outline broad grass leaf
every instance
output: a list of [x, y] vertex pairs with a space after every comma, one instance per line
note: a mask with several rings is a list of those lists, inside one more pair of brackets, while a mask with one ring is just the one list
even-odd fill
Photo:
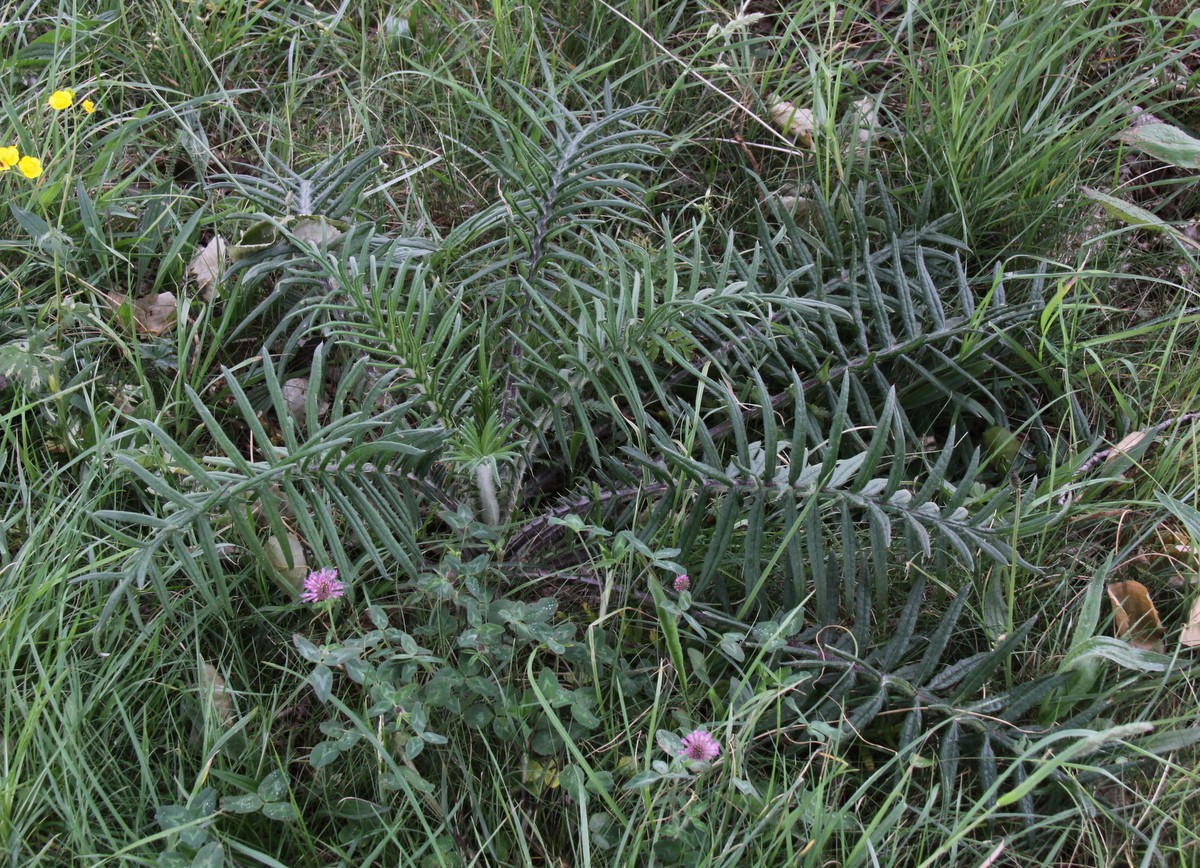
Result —
[[62, 261], [67, 261], [72, 258], [75, 245], [73, 239], [60, 229], [34, 213], [10, 204], [10, 212], [20, 225], [29, 233], [38, 249]]
[[1179, 242], [1195, 248], [1200, 248], [1200, 245], [1148, 210], [1116, 197], [1108, 195], [1087, 187], [1082, 187], [1083, 192], [1086, 196], [1102, 205], [1109, 214], [1127, 225], [1166, 233]]
[[682, 687], [686, 690], [688, 685], [688, 669], [679, 634], [677, 620], [677, 611], [667, 598], [659, 582], [651, 575], [647, 581], [655, 604], [658, 620], [663, 632], [671, 659]]
[[1171, 229], [1161, 218], [1149, 211], [1119, 198], [1105, 194], [1084, 186], [1083, 191], [1086, 196], [1101, 204], [1110, 215], [1129, 225], [1165, 231]]
[[1161, 161], [1180, 168], [1193, 170], [1200, 169], [1200, 141], [1172, 125], [1165, 123], [1149, 123], [1130, 128], [1119, 133], [1117, 138], [1134, 148]]
[[1105, 636], [1093, 636], [1069, 653], [1062, 663], [1062, 671], [1076, 670], [1086, 666], [1085, 671], [1089, 672], [1089, 685], [1095, 678], [1090, 674], [1092, 660], [1107, 660], [1123, 668], [1141, 672], [1165, 672], [1172, 659], [1161, 653], [1134, 648], [1128, 642]]
[[1127, 640], [1133, 647], [1158, 652], [1162, 651], [1164, 630], [1158, 613], [1146, 587], [1138, 581], [1125, 581], [1108, 584], [1107, 591], [1114, 609], [1114, 624], [1116, 636]]

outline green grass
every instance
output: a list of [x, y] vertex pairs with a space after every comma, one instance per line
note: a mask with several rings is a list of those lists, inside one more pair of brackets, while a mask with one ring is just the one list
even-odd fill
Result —
[[[12, 865], [1191, 865], [1198, 853], [1194, 652], [1178, 641], [1196, 596], [1200, 466], [1196, 445], [1195, 173], [1134, 153], [1116, 139], [1140, 108], [1195, 134], [1200, 31], [1181, 17], [1127, 3], [751, 4], [744, 14], [684, 3], [136, 3], [0, 2], [0, 144], [41, 159], [44, 174], [0, 173], [0, 632], [4, 687], [0, 846]], [[1150, 650], [1117, 633], [1106, 585], [1143, 582], [1163, 622], [1163, 646]], [[304, 576], [326, 566], [339, 570], [347, 596], [328, 606], [298, 600]], [[811, 147], [777, 129], [770, 114], [780, 99], [813, 112]], [[712, 764], [681, 758], [681, 737], [701, 728], [722, 747]], [[1084, 186], [1152, 212], [1154, 220], [1111, 218]], [[193, 259], [218, 235], [227, 249], [213, 287]], [[67, 111], [46, 104], [60, 88], [77, 91]]]

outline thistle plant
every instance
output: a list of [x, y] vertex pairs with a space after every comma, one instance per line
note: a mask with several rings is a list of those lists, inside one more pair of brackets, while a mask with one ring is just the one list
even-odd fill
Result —
[[[3, 844], [14, 862], [87, 862], [106, 852], [143, 864], [368, 864], [943, 865], [1187, 862], [1197, 845], [1193, 666], [1190, 568], [1198, 543], [1194, 336], [1187, 189], [1197, 31], [1175, 4], [947, 3], [691, 10], [680, 4], [309, 4], [147, 3], [15, 6], [0, 31], [0, 399], [0, 647], [6, 649]], [[1158, 627], [1143, 648], [1120, 583], [1144, 588]], [[1162, 115], [1154, 132], [1126, 130], [1132, 103]], [[173, 315], [148, 321], [145, 304], [166, 295]], [[1096, 204], [1128, 223], [1115, 234]], [[1114, 192], [1079, 197], [1079, 181]]]

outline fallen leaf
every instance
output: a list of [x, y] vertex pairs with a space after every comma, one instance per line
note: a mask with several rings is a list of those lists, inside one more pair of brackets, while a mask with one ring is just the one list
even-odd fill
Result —
[[1102, 468], [1105, 473], [1112, 473], [1118, 469], [1123, 470], [1127, 469], [1133, 461], [1141, 457], [1152, 440], [1151, 435], [1145, 431], [1135, 431], [1127, 435], [1110, 449], [1110, 453], [1103, 463]]
[[775, 198], [784, 210], [791, 212], [797, 217], [803, 216], [808, 211], [812, 204], [811, 199], [802, 195], [800, 189], [793, 185], [787, 185], [776, 191]]
[[217, 234], [193, 258], [187, 268], [188, 274], [193, 277], [204, 301], [210, 300], [228, 261], [226, 244], [223, 238]]
[[264, 219], [253, 224], [243, 231], [238, 241], [227, 248], [229, 260], [235, 262], [265, 252], [283, 239], [279, 231], [279, 223], [271, 219]]
[[292, 233], [297, 240], [321, 248], [327, 246], [339, 238], [344, 233], [326, 218], [319, 217], [307, 217], [299, 220], [292, 229]]
[[232, 726], [235, 721], [235, 712], [232, 692], [227, 686], [226, 681], [212, 664], [206, 661], [201, 661], [198, 680], [201, 694], [201, 702], [205, 717], [217, 720], [224, 726]]
[[872, 140], [878, 135], [878, 104], [875, 99], [868, 96], [855, 101], [852, 105], [850, 115], [850, 122], [856, 138], [855, 145], [856, 153], [860, 154], [864, 153]]
[[1115, 634], [1117, 638], [1125, 638], [1132, 646], [1144, 650], [1162, 652], [1164, 631], [1160, 617], [1146, 587], [1138, 581], [1125, 581], [1108, 584], [1107, 591], [1113, 606]]
[[522, 783], [536, 794], [540, 794], [547, 788], [558, 788], [560, 784], [560, 772], [553, 760], [547, 760], [545, 765], [538, 760], [527, 757], [523, 767]]
[[[286, 554], [283, 545], [275, 535], [268, 538], [264, 546], [270, 564], [290, 587], [298, 594], [309, 571], [303, 547], [295, 535], [288, 533], [286, 537], [288, 552]], [[289, 552], [292, 566], [288, 566]]]
[[305, 377], [290, 378], [282, 383], [281, 389], [282, 395], [287, 406], [289, 413], [301, 429], [305, 428], [307, 412], [307, 399], [309, 388], [309, 378]]
[[1183, 630], [1180, 641], [1184, 646], [1191, 647], [1195, 647], [1200, 646], [1200, 597], [1197, 597], [1191, 608], [1188, 621]]
[[771, 106], [770, 110], [773, 123], [783, 133], [804, 147], [811, 147], [813, 143], [813, 137], [815, 129], [815, 117], [812, 110], [797, 107], [793, 103], [783, 100], [777, 100]]
[[162, 293], [155, 295], [148, 295], [136, 300], [133, 306], [134, 324], [137, 331], [150, 336], [159, 336], [173, 328], [176, 322], [178, 305], [175, 295], [171, 293]]
[[[297, 424], [302, 431], [306, 431], [309, 421], [307, 413], [309, 393], [311, 386], [309, 377], [300, 377], [287, 380], [282, 384], [281, 391], [290, 416], [296, 420]], [[330, 407], [330, 401], [326, 399], [318, 399], [316, 408], [317, 418], [325, 416]]]
[[1112, 448], [1115, 453], [1126, 454], [1130, 453], [1146, 439], [1148, 435], [1146, 431], [1136, 431], [1129, 434], [1116, 444]]

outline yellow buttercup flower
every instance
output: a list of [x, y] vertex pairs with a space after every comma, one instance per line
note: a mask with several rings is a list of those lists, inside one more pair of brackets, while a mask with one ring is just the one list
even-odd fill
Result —
[[43, 168], [40, 159], [29, 156], [23, 156], [17, 163], [18, 170], [27, 178], [33, 179], [39, 177], [43, 172]]
[[49, 106], [54, 109], [60, 111], [67, 109], [72, 105], [75, 95], [75, 91], [70, 89], [57, 90], [49, 97], [48, 102]]
[[0, 172], [7, 171], [17, 164], [19, 160], [19, 149], [15, 146], [10, 146], [6, 147], [0, 147]]
[[89, 100], [85, 100], [82, 102], [82, 106], [85, 112], [89, 114], [94, 113], [96, 109], [94, 101]]

